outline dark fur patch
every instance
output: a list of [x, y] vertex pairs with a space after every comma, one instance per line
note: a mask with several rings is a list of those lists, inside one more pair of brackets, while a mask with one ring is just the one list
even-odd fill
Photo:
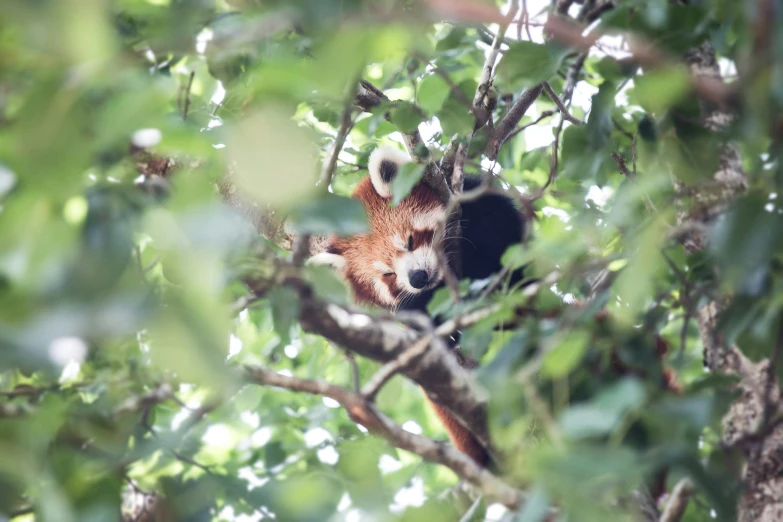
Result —
[[435, 230], [430, 229], [428, 230], [415, 230], [412, 232], [413, 240], [413, 246], [414, 250], [420, 247], [432, 244]]
[[398, 165], [391, 161], [385, 160], [380, 163], [380, 167], [379, 169], [381, 178], [385, 183], [389, 183], [396, 176], [398, 172]]
[[[524, 219], [511, 198], [505, 195], [489, 194], [462, 205], [461, 223], [463, 240], [459, 242], [461, 253], [462, 273], [463, 277], [473, 279], [483, 279], [501, 270], [501, 258], [507, 248], [521, 241], [524, 233]], [[464, 180], [464, 190], [471, 190], [479, 186], [482, 181], [480, 176], [466, 176]], [[512, 274], [511, 285], [522, 279], [523, 269], [518, 269]]]
[[328, 247], [327, 246], [326, 252], [330, 254], [341, 255], [343, 255], [343, 250], [332, 242]]
[[383, 279], [393, 299], [397, 299], [401, 292], [397, 285], [397, 278], [396, 274], [395, 274]]

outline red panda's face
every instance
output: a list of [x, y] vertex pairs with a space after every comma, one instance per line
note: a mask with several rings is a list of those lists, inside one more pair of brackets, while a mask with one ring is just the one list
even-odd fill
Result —
[[367, 212], [370, 228], [369, 234], [333, 238], [327, 251], [312, 258], [314, 262], [332, 265], [342, 273], [352, 288], [355, 299], [360, 302], [369, 303], [393, 310], [419, 294], [437, 286], [442, 280], [434, 244], [434, 235], [444, 217], [445, 209], [432, 189], [422, 183], [413, 188], [409, 196], [396, 207], [390, 206], [391, 194], [389, 186], [399, 164], [384, 160], [373, 165], [371, 157], [370, 168], [371, 175], [361, 181], [354, 192], [354, 197], [362, 202]]

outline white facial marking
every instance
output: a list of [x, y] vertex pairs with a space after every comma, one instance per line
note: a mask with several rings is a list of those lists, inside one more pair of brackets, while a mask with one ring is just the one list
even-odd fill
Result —
[[380, 277], [373, 279], [373, 287], [379, 300], [389, 305], [395, 305], [395, 300], [391, 294], [387, 285]]
[[445, 209], [442, 207], [438, 207], [416, 214], [411, 221], [412, 226], [416, 230], [433, 230], [438, 228], [445, 215]]
[[394, 272], [394, 270], [386, 264], [380, 261], [375, 261], [372, 266], [376, 269], [383, 273], [387, 273]]
[[407, 238], [403, 239], [400, 235], [396, 234], [392, 237], [392, 243], [395, 248], [401, 251], [407, 251]]
[[[440, 282], [441, 276], [437, 260], [437, 256], [431, 245], [426, 245], [418, 248], [399, 257], [395, 260], [394, 267], [397, 274], [397, 283], [399, 287], [407, 293], [416, 294], [434, 287]], [[409, 283], [408, 274], [415, 270], [423, 270], [427, 272], [429, 279], [429, 283], [423, 289], [416, 289]]]

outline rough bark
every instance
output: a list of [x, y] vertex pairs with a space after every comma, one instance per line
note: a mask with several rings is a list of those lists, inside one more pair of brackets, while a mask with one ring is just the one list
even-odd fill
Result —
[[[755, 363], [746, 358], [736, 345], [727, 345], [716, 331], [716, 318], [726, 304], [726, 298], [718, 298], [702, 306], [696, 314], [700, 334], [704, 347], [705, 365], [712, 371], [738, 376], [740, 380], [737, 386], [739, 397], [731, 406], [723, 420], [723, 443], [728, 447], [738, 447], [747, 459], [743, 473], [744, 489], [738, 505], [738, 522], [780, 522], [783, 518], [783, 425], [770, 427], [769, 405], [776, 405], [780, 400], [780, 389], [769, 368], [771, 363], [769, 358]], [[697, 186], [688, 187], [678, 182], [674, 183], [679, 193], [690, 195], [693, 205], [679, 214], [678, 221], [690, 231], [683, 238], [684, 247], [691, 252], [702, 250], [707, 246], [706, 224], [723, 211], [744, 192], [747, 184], [737, 144], [728, 142], [722, 145], [718, 169], [710, 180]], [[721, 79], [714, 51], [708, 43], [686, 53], [686, 60], [692, 75], [716, 81]], [[705, 128], [718, 133], [730, 124], [733, 115], [721, 107], [704, 103], [702, 107]]]
[[[301, 304], [300, 323], [305, 330], [322, 336], [352, 352], [379, 362], [388, 363], [399, 357], [419, 338], [419, 334], [400, 325], [398, 321], [369, 316], [312, 298], [304, 298]], [[475, 382], [469, 371], [462, 368], [440, 338], [434, 336], [427, 349], [417, 361], [401, 370], [404, 375], [421, 386], [429, 396], [449, 409], [464, 425], [471, 426], [474, 434], [486, 448], [490, 448], [486, 417], [487, 395]]]

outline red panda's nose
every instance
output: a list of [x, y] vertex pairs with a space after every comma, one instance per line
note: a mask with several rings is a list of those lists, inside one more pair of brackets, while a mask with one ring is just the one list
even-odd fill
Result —
[[425, 287], [428, 283], [428, 275], [426, 271], [422, 270], [415, 270], [408, 273], [409, 281], [411, 286], [417, 289], [421, 289]]

